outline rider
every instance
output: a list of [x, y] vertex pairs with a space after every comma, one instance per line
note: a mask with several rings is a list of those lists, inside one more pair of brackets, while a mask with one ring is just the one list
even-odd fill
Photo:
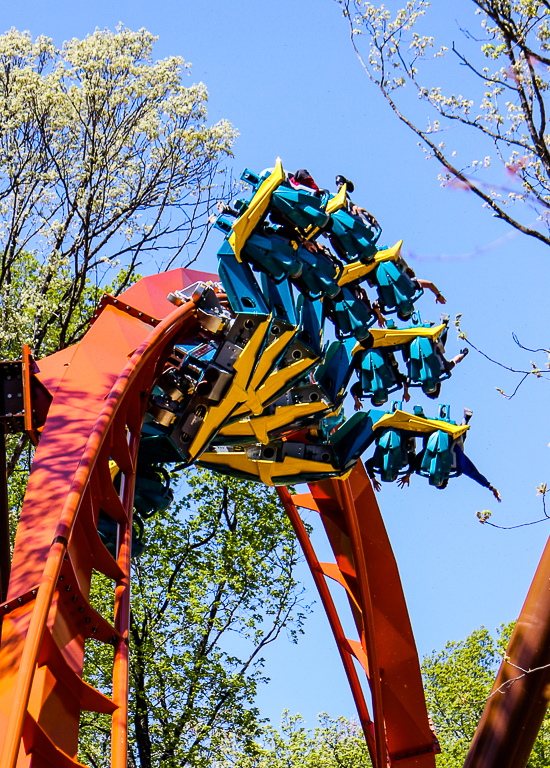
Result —
[[[366, 224], [371, 225], [381, 230], [381, 228], [374, 216], [365, 209], [353, 203], [348, 196], [348, 206], [350, 214], [362, 220]], [[344, 176], [340, 174], [336, 176], [336, 184], [338, 192], [339, 192], [343, 185], [346, 184], [347, 193], [354, 193], [354, 184]]]

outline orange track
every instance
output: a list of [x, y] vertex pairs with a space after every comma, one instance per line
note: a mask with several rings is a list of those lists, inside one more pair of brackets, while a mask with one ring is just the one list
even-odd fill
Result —
[[[278, 491], [297, 533], [318, 588], [345, 667], [375, 768], [399, 764], [419, 768], [435, 768], [434, 753], [439, 750], [428, 720], [417, 652], [395, 560], [370, 482], [363, 465], [358, 463], [347, 480], [331, 480], [310, 484], [310, 493], [290, 497], [285, 488]], [[337, 563], [318, 563], [311, 547], [304, 546], [305, 530], [296, 510], [297, 505], [319, 512]], [[332, 578], [345, 588], [361, 642], [345, 638], [324, 577]], [[355, 671], [352, 656], [362, 665], [369, 684], [373, 705], [374, 723], [370, 722], [364, 696]]]
[[[76, 759], [81, 709], [112, 714], [112, 767], [126, 767], [128, 676], [128, 636], [130, 593], [130, 555], [135, 462], [142, 421], [149, 394], [175, 343], [193, 336], [198, 329], [191, 302], [175, 310], [165, 296], [197, 280], [216, 280], [216, 276], [185, 269], [145, 278], [115, 300], [107, 300], [81, 343], [39, 362], [38, 378], [54, 396], [35, 456], [17, 534], [7, 601], [0, 608], [2, 627], [0, 654], [0, 768], [68, 768], [80, 765]], [[311, 484], [311, 494], [291, 498], [285, 488], [278, 489], [319, 589], [357, 706], [375, 768], [395, 764], [433, 768], [436, 744], [427, 717], [416, 650], [395, 561], [367, 475], [360, 464], [347, 480]], [[81, 680], [85, 641], [91, 638], [114, 645], [113, 697], [104, 696]], [[319, 564], [295, 506], [306, 506], [319, 512], [336, 557], [336, 564]], [[114, 580], [116, 614], [112, 626], [87, 602], [93, 569]], [[346, 640], [324, 576], [336, 579], [347, 591], [360, 640]], [[119, 524], [118, 558], [112, 558], [97, 535], [97, 523], [100, 507]], [[357, 659], [368, 676], [373, 701], [374, 723], [370, 719], [353, 658]], [[112, 458], [123, 472], [120, 494], [114, 488], [108, 469]]]

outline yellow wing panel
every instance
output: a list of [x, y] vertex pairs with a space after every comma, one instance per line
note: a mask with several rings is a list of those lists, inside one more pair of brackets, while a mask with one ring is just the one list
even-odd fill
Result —
[[[329, 215], [345, 207], [347, 202], [346, 198], [347, 192], [347, 186], [345, 183], [338, 193], [328, 201], [325, 210]], [[310, 225], [306, 231], [306, 240], [310, 240], [319, 233], [320, 229], [321, 228]]]
[[347, 184], [344, 184], [336, 195], [329, 200], [326, 206], [326, 213], [331, 214], [345, 207], [347, 202]]
[[392, 248], [382, 250], [376, 253], [372, 262], [366, 264], [360, 261], [353, 262], [345, 265], [338, 280], [338, 284], [342, 286], [359, 279], [361, 279], [375, 270], [380, 263], [388, 261], [395, 261], [399, 259], [403, 241], [399, 240]]
[[[433, 341], [437, 340], [446, 329], [446, 324], [441, 324], [437, 326], [427, 327], [416, 327], [405, 329], [394, 329], [390, 328], [380, 329], [371, 328], [369, 331], [373, 338], [372, 348], [381, 348], [391, 346], [395, 346], [408, 343], [417, 338], [428, 338]], [[362, 348], [359, 344], [353, 349], [353, 355]]]
[[240, 437], [256, 437], [261, 444], [266, 444], [270, 441], [269, 434], [274, 430], [291, 424], [297, 420], [327, 409], [327, 405], [322, 401], [312, 403], [301, 403], [277, 407], [273, 415], [253, 417], [229, 424], [223, 427], [219, 434], [225, 437], [231, 437], [236, 440]]
[[392, 428], [416, 432], [430, 434], [438, 430], [450, 434], [453, 440], [459, 437], [469, 429], [469, 425], [454, 425], [441, 420], [423, 418], [414, 414], [408, 413], [401, 410], [396, 410], [395, 412], [387, 414], [374, 424], [373, 430], [381, 429]]
[[225, 466], [235, 471], [257, 477], [263, 483], [270, 486], [277, 484], [277, 478], [290, 476], [297, 477], [305, 473], [314, 473], [320, 476], [326, 474], [327, 478], [339, 474], [331, 464], [301, 459], [286, 457], [282, 462], [260, 461], [251, 460], [245, 452], [206, 452], [201, 456], [201, 461], [210, 466], [219, 466], [222, 471]]
[[232, 228], [233, 230], [228, 239], [230, 245], [233, 250], [238, 261], [242, 261], [240, 254], [243, 247], [248, 238], [261, 219], [270, 203], [272, 194], [279, 185], [285, 180], [286, 176], [280, 158], [277, 158], [275, 169], [268, 178], [264, 180], [250, 202], [246, 210], [234, 223]]
[[290, 343], [298, 331], [298, 326], [284, 332], [268, 346], [261, 356], [257, 366], [251, 379], [249, 387], [255, 390], [265, 381], [279, 356]]

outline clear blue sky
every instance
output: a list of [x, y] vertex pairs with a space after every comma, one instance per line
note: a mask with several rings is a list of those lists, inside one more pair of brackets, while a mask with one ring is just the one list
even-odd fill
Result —
[[[412, 263], [419, 276], [432, 279], [447, 297], [450, 316], [463, 313], [463, 327], [476, 344], [497, 359], [519, 367], [529, 366], [529, 353], [520, 353], [511, 340], [513, 330], [527, 347], [548, 347], [548, 255], [546, 247], [520, 235], [475, 257], [468, 255], [510, 233], [507, 226], [492, 219], [469, 194], [439, 189], [434, 161], [426, 162], [412, 134], [396, 122], [378, 93], [370, 86], [349, 45], [347, 27], [334, 0], [279, 0], [275, 3], [240, 0], [197, 2], [97, 0], [93, 3], [20, 1], [3, 7], [2, 25], [51, 36], [58, 45], [67, 38], [84, 36], [98, 27], [114, 28], [120, 20], [131, 29], [145, 27], [159, 36], [155, 57], [177, 54], [194, 64], [190, 81], [204, 81], [210, 92], [210, 117], [229, 119], [241, 133], [235, 149], [234, 171], [265, 168], [279, 155], [288, 169], [308, 168], [321, 186], [332, 186], [336, 172], [355, 181], [355, 200], [373, 212], [384, 228], [383, 241], [390, 245], [402, 238], [405, 251], [434, 258]], [[443, 646], [447, 640], [462, 638], [481, 624], [492, 628], [517, 616], [550, 529], [545, 524], [507, 532], [479, 525], [475, 510], [492, 509], [494, 522], [509, 526], [541, 517], [541, 505], [535, 494], [536, 485], [549, 479], [548, 382], [528, 381], [512, 401], [503, 400], [494, 387], [512, 390], [517, 379], [472, 352], [443, 388], [441, 401], [452, 404], [452, 415], [460, 421], [465, 405], [475, 410], [466, 450], [482, 472], [500, 489], [504, 501], [498, 506], [489, 492], [465, 477], [452, 481], [444, 492], [433, 489], [416, 477], [407, 491], [386, 484], [378, 498], [399, 565], [420, 655]], [[258, 703], [263, 714], [277, 723], [282, 708], [302, 713], [312, 726], [317, 712], [351, 716], [355, 711], [326, 620], [317, 607], [306, 624], [306, 634], [297, 647], [282, 639], [265, 655], [271, 683], [259, 692]], [[461, 1], [440, 5], [435, 25], [443, 44], [459, 37], [458, 24], [475, 24], [471, 2]], [[215, 270], [219, 233], [213, 233], [201, 265]], [[437, 320], [440, 311], [429, 294], [418, 305], [424, 320]], [[300, 572], [310, 601], [317, 598], [306, 568]], [[461, 346], [451, 331], [447, 349], [452, 357]], [[330, 559], [321, 536], [315, 533], [321, 559]], [[420, 402], [435, 416], [435, 405], [422, 396], [411, 401]]]

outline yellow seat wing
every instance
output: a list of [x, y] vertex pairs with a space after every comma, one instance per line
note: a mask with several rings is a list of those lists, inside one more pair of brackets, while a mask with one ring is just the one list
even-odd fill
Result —
[[450, 434], [453, 440], [458, 438], [469, 429], [469, 425], [455, 425], [442, 420], [430, 419], [418, 416], [398, 409], [392, 413], [388, 413], [376, 422], [373, 426], [373, 431], [381, 429], [394, 428], [414, 432], [430, 434], [438, 430]]
[[255, 438], [259, 442], [265, 445], [270, 442], [270, 433], [303, 418], [310, 416], [327, 409], [327, 404], [321, 400], [313, 403], [301, 403], [277, 407], [272, 415], [251, 417], [224, 426], [220, 433], [223, 437], [235, 439], [235, 443], [242, 437]]
[[[410, 342], [419, 337], [431, 339], [433, 341], [437, 340], [447, 328], [447, 324], [440, 324], [440, 325], [428, 327], [416, 327], [400, 329], [396, 328], [371, 328], [369, 332], [373, 338], [373, 342], [371, 348], [381, 348], [402, 345]], [[365, 349], [362, 345], [358, 344], [354, 347], [352, 354], [354, 355], [360, 351]]]
[[240, 254], [248, 238], [261, 219], [270, 203], [272, 194], [279, 185], [285, 180], [286, 176], [280, 158], [277, 158], [275, 169], [268, 178], [264, 180], [250, 202], [246, 210], [234, 223], [232, 228], [233, 230], [228, 239], [230, 245], [238, 261], [242, 261]]
[[282, 462], [250, 459], [244, 450], [232, 452], [224, 451], [222, 452], [205, 452], [198, 463], [223, 473], [224, 468], [243, 474], [248, 475], [251, 479], [255, 478], [269, 486], [280, 484], [280, 478], [294, 477], [299, 481], [300, 475], [313, 473], [321, 479], [325, 477], [346, 476], [349, 472], [341, 473], [332, 465], [327, 463], [289, 457], [285, 457]]
[[367, 264], [360, 261], [356, 261], [345, 265], [338, 279], [338, 285], [342, 286], [365, 277], [377, 268], [380, 263], [388, 261], [396, 261], [400, 258], [400, 254], [403, 241], [399, 240], [393, 247], [379, 251], [375, 255], [373, 260]]

